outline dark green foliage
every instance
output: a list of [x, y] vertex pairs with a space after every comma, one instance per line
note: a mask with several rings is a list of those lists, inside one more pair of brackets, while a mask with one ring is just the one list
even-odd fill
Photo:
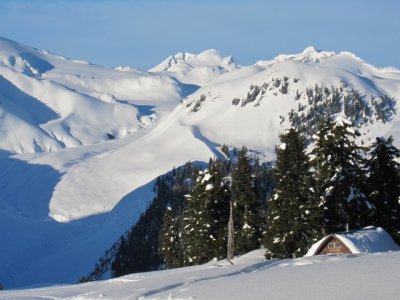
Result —
[[263, 228], [259, 225], [263, 225], [260, 202], [256, 197], [255, 187], [252, 167], [249, 159], [247, 156], [247, 149], [244, 147], [239, 151], [237, 164], [233, 167], [232, 176], [232, 196], [234, 210], [233, 212], [235, 231], [235, 254], [242, 254], [260, 247], [261, 235]]
[[349, 122], [342, 120], [335, 124], [328, 119], [322, 123], [317, 134], [310, 161], [305, 154], [305, 142], [293, 128], [279, 137], [284, 146], [276, 148], [277, 159], [274, 174], [276, 185], [273, 195], [268, 200], [267, 229], [265, 243], [268, 258], [275, 257], [282, 258], [303, 255], [312, 243], [322, 235], [346, 230], [346, 223], [353, 229], [359, 229], [371, 224], [385, 228], [399, 242], [400, 216], [400, 168], [395, 159], [400, 157], [400, 151], [392, 145], [392, 139], [386, 140], [379, 137], [370, 151], [370, 160], [365, 160], [365, 150], [355, 143], [357, 132], [351, 127]]
[[[200, 110], [202, 103], [205, 102], [206, 98], [206, 95], [202, 94], [199, 99], [194, 102], [194, 106], [192, 107], [191, 112], [198, 112], [196, 111]], [[187, 105], [190, 106], [191, 106], [193, 102], [189, 104]]]
[[213, 251], [213, 256], [219, 259], [224, 258], [226, 254], [227, 236], [227, 226], [229, 219], [229, 204], [230, 198], [229, 181], [226, 177], [226, 173], [228, 169], [225, 161], [221, 160], [216, 160], [214, 161], [210, 160], [209, 167], [209, 171], [211, 176], [210, 181], [212, 188], [209, 192], [210, 202], [210, 213], [212, 222], [210, 228], [214, 239], [212, 239]]
[[84, 276], [79, 279], [79, 283], [95, 281], [104, 279], [103, 276], [110, 270], [111, 266], [111, 264], [114, 260], [116, 256], [122, 241], [123, 237], [121, 237], [121, 240], [113, 244], [105, 253], [99, 260], [95, 265], [94, 269], [86, 276]]
[[175, 210], [169, 204], [164, 213], [162, 230], [160, 236], [160, 246], [159, 248], [160, 254], [163, 258], [163, 262], [166, 268], [175, 268], [181, 266], [183, 266], [184, 262], [184, 247], [182, 235], [183, 230], [182, 221], [183, 214], [181, 205], [176, 205]]
[[320, 198], [320, 204], [323, 211], [322, 229], [327, 233], [342, 231], [346, 229], [346, 224], [349, 224], [350, 228], [357, 229], [367, 225], [369, 221], [367, 217], [369, 213], [365, 191], [366, 173], [364, 169], [363, 149], [356, 145], [354, 141], [356, 133], [347, 122], [339, 122], [335, 124], [328, 120], [322, 124], [316, 138], [315, 147], [312, 152], [312, 163], [315, 170], [316, 191]]
[[225, 258], [227, 253], [228, 225], [230, 209], [230, 202], [234, 203], [233, 207], [234, 227], [234, 254], [241, 254], [259, 248], [264, 221], [262, 208], [260, 204], [272, 189], [271, 166], [267, 164], [262, 164], [257, 160], [252, 161], [247, 157], [247, 149], [243, 148], [238, 152], [233, 150], [227, 152], [230, 159], [237, 160], [237, 163], [218, 159], [210, 160], [208, 169], [200, 175], [193, 190], [188, 199], [183, 221], [184, 227], [185, 254], [184, 265], [190, 265], [203, 263], [215, 258]]
[[129, 261], [131, 260], [130, 255], [128, 252], [128, 247], [125, 235], [120, 238], [118, 251], [116, 254], [113, 262], [111, 266], [113, 277], [127, 274], [129, 273], [129, 269], [128, 262]]
[[235, 97], [232, 101], [232, 103], [235, 107], [236, 106], [240, 103], [240, 99], [236, 98]]
[[[366, 167], [363, 150], [353, 142], [356, 134], [346, 122], [335, 124], [325, 120], [320, 127], [310, 159], [305, 153], [305, 139], [294, 128], [280, 136], [283, 146], [276, 148], [277, 160], [272, 177], [272, 166], [251, 157], [246, 148], [232, 149], [225, 145], [221, 148], [228, 159], [211, 159], [207, 169], [199, 173], [199, 168], [189, 163], [158, 178], [155, 185], [156, 196], [150, 206], [128, 233], [121, 238], [97, 263], [93, 272], [80, 280], [87, 281], [99, 279], [111, 268], [113, 277], [134, 272], [176, 267], [203, 263], [215, 258], [221, 259], [227, 256], [228, 225], [232, 202], [233, 232], [231, 239], [233, 246], [228, 255], [239, 255], [260, 247], [263, 234], [268, 257], [285, 258], [302, 255], [321, 235], [344, 230], [347, 222], [353, 230], [372, 224], [385, 228], [398, 242], [399, 218], [399, 164], [394, 160], [400, 156], [399, 150], [393, 147], [392, 140], [378, 139], [370, 151], [371, 158]], [[317, 88], [307, 93], [320, 93], [334, 97], [336, 91]]]
[[298, 257], [304, 255], [310, 246], [317, 241], [321, 234], [319, 230], [320, 218], [320, 213], [314, 191], [312, 188], [309, 160], [305, 152], [305, 140], [296, 130], [292, 128], [284, 134], [280, 134], [281, 146], [276, 148], [277, 159], [274, 174], [276, 185], [273, 195], [268, 200], [267, 230], [265, 237], [265, 246], [267, 250], [266, 254], [267, 258], [283, 258]]
[[274, 184], [275, 182], [272, 175], [273, 165], [271, 162], [264, 163], [260, 163], [260, 162], [257, 158], [252, 165], [253, 174], [254, 190], [257, 199], [260, 205], [262, 217], [264, 219], [267, 209], [267, 203], [266, 199], [268, 195], [271, 195], [274, 189]]
[[342, 120], [335, 124], [328, 119], [319, 127], [310, 161], [305, 154], [305, 142], [293, 128], [281, 136], [282, 147], [276, 148], [277, 159], [274, 174], [276, 185], [273, 195], [268, 199], [267, 229], [265, 238], [266, 254], [267, 258], [287, 258], [293, 256], [303, 255], [314, 241], [323, 235], [345, 230], [347, 224], [353, 229], [359, 229], [371, 224], [385, 228], [399, 242], [400, 216], [400, 168], [395, 159], [400, 157], [400, 151], [392, 145], [392, 139], [386, 140], [379, 138], [370, 151], [370, 160], [365, 160], [365, 150], [355, 143], [357, 132], [351, 127], [349, 122]]
[[296, 90], [296, 94], [295, 99], [296, 101], [300, 99], [301, 95], [302, 94], [298, 92], [300, 91]]
[[161, 259], [158, 253], [158, 239], [161, 226], [163, 207], [162, 201], [153, 201], [152, 203], [145, 213], [140, 216], [139, 220], [128, 234], [126, 239], [122, 238], [118, 252], [112, 265], [112, 272], [115, 277], [135, 272], [139, 272], [148, 270], [155, 269], [161, 264]]
[[206, 191], [206, 186], [208, 181], [206, 175], [209, 175], [207, 171], [199, 176], [192, 192], [187, 199], [188, 203], [183, 218], [183, 237], [185, 242], [184, 261], [184, 265], [195, 265], [203, 263], [209, 260], [212, 255], [211, 253], [212, 249], [209, 245], [213, 238], [210, 228], [210, 224], [212, 221], [209, 209], [210, 203], [209, 196]]
[[[358, 126], [371, 122], [380, 121], [384, 123], [390, 120], [396, 112], [396, 99], [385, 94], [378, 97], [371, 94], [363, 93], [353, 88], [344, 81], [342, 81], [339, 87], [334, 86], [314, 85], [301, 92], [297, 89], [294, 98], [297, 101], [302, 100], [297, 109], [294, 109], [288, 113], [290, 125], [298, 130], [308, 138], [316, 134], [322, 121], [334, 115], [342, 113], [350, 121], [353, 126]], [[282, 94], [288, 94], [289, 90], [289, 78], [285, 76], [282, 78], [272, 78], [270, 83], [265, 82], [260, 86], [251, 84], [246, 96], [241, 99], [235, 97], [232, 101], [232, 105], [244, 107], [250, 103], [254, 103], [254, 107], [259, 106], [263, 98], [267, 96], [267, 90], [273, 95], [277, 96], [279, 91]], [[297, 83], [299, 78], [294, 78], [292, 82]], [[285, 120], [281, 117], [281, 124]], [[198, 101], [198, 107], [201, 102]]]
[[279, 88], [281, 84], [282, 80], [278, 78], [276, 79], [273, 78], [272, 81], [274, 82], [274, 86], [275, 88]]
[[188, 162], [183, 168], [176, 169], [165, 175], [158, 178], [155, 185], [156, 196], [147, 210], [140, 217], [138, 221], [132, 228], [127, 235], [122, 237], [113, 263], [111, 267], [113, 276], [119, 276], [134, 272], [147, 271], [157, 269], [164, 263], [174, 265], [171, 261], [166, 262], [163, 258], [160, 252], [162, 240], [160, 242], [160, 236], [163, 229], [163, 221], [165, 212], [168, 204], [174, 209], [184, 205], [184, 195], [190, 192], [192, 187], [191, 184], [193, 180], [197, 175], [199, 168]]
[[397, 243], [400, 243], [400, 193], [400, 164], [396, 161], [400, 156], [400, 150], [393, 146], [393, 138], [389, 137], [386, 141], [384, 138], [376, 138], [375, 142], [372, 146], [369, 153], [370, 157], [367, 164], [369, 173], [368, 186], [370, 203], [374, 206], [372, 219], [374, 220], [373, 225], [382, 227], [395, 239]]
[[242, 107], [243, 107], [250, 103], [256, 102], [254, 104], [255, 107], [259, 106], [262, 100], [268, 91], [276, 90], [272, 93], [276, 96], [278, 95], [278, 91], [283, 94], [288, 94], [289, 78], [285, 76], [283, 79], [277, 78], [272, 78], [270, 83], [265, 82], [260, 86], [253, 84], [251, 84], [248, 92], [246, 96], [241, 99], [235, 97], [232, 101], [232, 105], [237, 106], [240, 102]]
[[[373, 122], [373, 115], [378, 120], [387, 121], [395, 112], [395, 99], [387, 96], [381, 96], [378, 101], [373, 96], [371, 102], [367, 101], [366, 96], [358, 91], [350, 88], [344, 81], [339, 88], [333, 86], [329, 87], [316, 85], [306, 89], [305, 94], [308, 106], [300, 105], [297, 111], [291, 111], [289, 114], [289, 119], [291, 126], [296, 128], [302, 133], [310, 137], [318, 131], [320, 123], [331, 116], [336, 114], [343, 113], [350, 122], [355, 126], [364, 124], [368, 122]], [[295, 96], [295, 100], [300, 100], [301, 94], [297, 91]]]
[[115, 137], [112, 133], [108, 132], [107, 135], [108, 140], [114, 140], [115, 138]]
[[257, 97], [260, 93], [261, 92], [261, 88], [259, 86], [255, 85], [251, 85], [250, 87], [250, 91], [247, 94], [246, 98], [242, 100], [242, 104], [241, 105], [242, 107], [251, 102], [255, 101]]
[[227, 236], [226, 229], [228, 221], [229, 201], [229, 192], [227, 183], [223, 179], [221, 170], [217, 164], [217, 161], [210, 160], [209, 167], [199, 176], [191, 194], [187, 199], [187, 205], [183, 220], [184, 228], [183, 235], [184, 233], [185, 246], [184, 265], [194, 265], [203, 263], [215, 258], [222, 259], [226, 254], [226, 238]]
[[[183, 246], [183, 251], [173, 254], [163, 251], [166, 267], [200, 264], [209, 261], [214, 258], [220, 259], [226, 257], [227, 251], [228, 225], [231, 200], [235, 203], [234, 208], [235, 254], [241, 254], [259, 247], [264, 223], [265, 198], [272, 190], [271, 164], [262, 164], [257, 160], [251, 160], [247, 155], [247, 150], [244, 148], [239, 151], [235, 149], [230, 149], [226, 146], [224, 150], [229, 160], [217, 159], [211, 159], [206, 170], [200, 173], [195, 182], [192, 192], [186, 196], [186, 204], [181, 217], [177, 218], [175, 209], [169, 209], [172, 216], [165, 217], [164, 225], [168, 227], [163, 229], [166, 242], [160, 245], [166, 249], [174, 249], [172, 244], [176, 245], [175, 239]], [[169, 228], [174, 228], [175, 234], [170, 234]], [[183, 256], [183, 262], [174, 258]], [[179, 237], [177, 228], [182, 228]]]
[[163, 218], [162, 228], [160, 228], [160, 234], [159, 253], [162, 258], [164, 267], [171, 268], [182, 266], [184, 261], [184, 252], [185, 246], [183, 238], [183, 222], [184, 212], [186, 205], [186, 196], [192, 191], [194, 183], [199, 173], [199, 168], [195, 166], [186, 164], [185, 172], [178, 172], [176, 176], [170, 180], [168, 190], [170, 192], [165, 194], [168, 195]]
[[287, 94], [288, 92], [289, 80], [288, 82], [289, 78], [285, 76], [283, 80], [283, 82], [280, 89], [278, 90], [283, 94]]
[[223, 153], [227, 156], [225, 157], [229, 157], [229, 148], [228, 146], [224, 144], [221, 148], [222, 153]]
[[377, 101], [375, 97], [370, 97], [372, 98], [371, 100], [375, 110], [376, 119], [385, 123], [391, 119], [392, 115], [396, 113], [395, 106], [396, 108], [396, 102], [395, 98], [390, 97], [386, 94], [382, 96]]

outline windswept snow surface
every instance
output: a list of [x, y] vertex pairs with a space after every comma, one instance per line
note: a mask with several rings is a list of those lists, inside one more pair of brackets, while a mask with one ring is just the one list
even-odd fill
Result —
[[400, 252], [359, 255], [322, 256], [283, 260], [265, 260], [263, 250], [257, 250], [233, 260], [234, 266], [226, 261], [213, 261], [204, 265], [171, 270], [134, 274], [106, 281], [67, 286], [57, 286], [46, 288], [9, 291], [0, 292], [0, 299], [14, 300], [19, 299], [150, 299], [225, 299], [229, 300], [254, 299], [291, 299], [302, 300], [337, 299], [352, 300], [356, 299], [371, 300], [389, 300], [397, 299], [399, 295], [398, 283], [400, 279]]
[[[339, 86], [342, 79], [359, 91], [379, 96], [385, 94], [400, 100], [400, 71], [393, 69], [377, 69], [349, 53], [320, 52], [308, 47], [302, 54], [281, 56], [271, 61], [243, 67], [237, 66], [231, 57], [225, 57], [212, 49], [196, 55], [182, 54], [171, 57], [149, 72], [127, 67], [108, 69], [82, 61], [73, 60], [0, 38], [0, 241], [8, 241], [0, 247], [0, 283], [9, 288], [43, 284], [74, 283], [89, 272], [98, 259], [138, 218], [153, 197], [154, 180], [159, 176], [189, 161], [207, 162], [210, 157], [221, 155], [219, 147], [223, 144], [239, 147], [243, 145], [261, 152], [268, 159], [274, 159], [274, 147], [279, 141], [278, 136], [289, 124], [280, 120], [280, 115], [287, 117], [289, 111], [299, 105], [293, 100], [297, 90], [303, 93], [307, 87], [319, 84]], [[231, 104], [233, 100], [246, 98], [252, 85], [261, 85], [286, 76], [290, 79], [287, 95], [269, 89], [262, 100], [258, 98], [244, 106]], [[400, 145], [400, 115], [395, 113], [387, 123], [377, 122], [364, 128], [362, 137], [365, 142], [377, 136], [394, 135], [396, 146]], [[400, 108], [397, 99], [396, 110]]]

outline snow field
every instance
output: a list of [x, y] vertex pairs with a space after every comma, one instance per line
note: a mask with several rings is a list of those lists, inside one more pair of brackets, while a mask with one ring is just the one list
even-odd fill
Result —
[[134, 274], [105, 281], [66, 286], [57, 286], [45, 288], [9, 291], [0, 291], [0, 299], [110, 299], [151, 299], [155, 300], [170, 299], [293, 299], [301, 300], [332, 299], [352, 299], [398, 299], [398, 289], [400, 258], [400, 252], [356, 255], [322, 256], [283, 260], [265, 260], [263, 256], [264, 250], [258, 250], [234, 259], [232, 265], [226, 261], [213, 261], [204, 265], [161, 271]]

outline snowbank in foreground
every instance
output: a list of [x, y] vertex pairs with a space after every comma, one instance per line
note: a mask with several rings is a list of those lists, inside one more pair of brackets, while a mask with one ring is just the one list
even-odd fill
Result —
[[357, 299], [398, 299], [398, 283], [400, 279], [400, 252], [357, 255], [322, 256], [285, 260], [265, 260], [263, 256], [264, 250], [258, 250], [235, 259], [235, 265], [230, 265], [227, 261], [211, 262], [204, 265], [171, 270], [134, 274], [106, 281], [67, 286], [59, 286], [40, 289], [6, 291], [0, 292], [0, 299], [143, 299], [277, 299]]

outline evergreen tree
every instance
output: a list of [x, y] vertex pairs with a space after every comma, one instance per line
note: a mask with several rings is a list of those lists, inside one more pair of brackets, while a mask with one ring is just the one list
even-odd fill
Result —
[[374, 207], [372, 220], [374, 225], [382, 227], [391, 234], [394, 239], [399, 243], [400, 241], [400, 235], [399, 233], [400, 227], [400, 164], [395, 160], [400, 158], [400, 150], [393, 146], [393, 138], [389, 137], [387, 140], [381, 137], [376, 139], [369, 152], [370, 156], [368, 163], [369, 177], [368, 182], [369, 192], [369, 196], [371, 203]]
[[127, 260], [131, 260], [128, 258], [128, 248], [125, 236], [121, 236], [120, 240], [120, 244], [115, 256], [114, 261], [112, 264], [112, 273], [113, 277], [118, 276], [121, 274], [127, 274], [129, 273], [128, 266], [129, 261]]
[[[184, 195], [190, 192], [192, 180], [197, 176], [198, 168], [190, 163], [186, 163], [182, 168], [175, 169], [163, 176], [157, 178], [154, 190], [156, 195], [152, 202], [145, 212], [141, 215], [138, 221], [121, 240], [115, 255], [115, 258], [111, 265], [111, 269], [113, 276], [121, 276], [129, 273], [153, 270], [159, 268], [163, 263], [168, 266], [178, 266], [182, 259], [183, 247], [181, 242], [169, 248], [170, 244], [163, 245], [172, 238], [175, 241], [181, 241], [181, 217], [179, 213], [185, 205]], [[165, 217], [168, 202], [172, 209], [173, 215]], [[166, 228], [174, 229], [167, 234]], [[164, 238], [164, 234], [168, 236], [168, 240]], [[168, 225], [162, 226], [165, 221]], [[180, 230], [177, 230], [177, 225]], [[171, 258], [176, 255], [174, 259]]]
[[209, 204], [206, 188], [208, 184], [208, 178], [209, 174], [207, 170], [204, 173], [200, 171], [200, 175], [198, 178], [191, 194], [187, 196], [187, 206], [184, 213], [183, 222], [183, 237], [185, 242], [184, 261], [184, 265], [195, 265], [203, 263], [210, 259], [211, 253], [210, 254], [211, 247], [208, 246], [210, 234], [209, 230], [211, 219], [208, 208]]
[[158, 207], [161, 203], [154, 201], [151, 205], [140, 217], [138, 221], [128, 234], [126, 240], [125, 238], [121, 239], [121, 244], [114, 261], [112, 267], [113, 276], [120, 276], [131, 273], [157, 269], [156, 268], [161, 264], [161, 258], [158, 251], [159, 239], [159, 232], [161, 227], [162, 209]]
[[226, 228], [228, 221], [229, 199], [229, 191], [227, 186], [223, 180], [223, 176], [217, 162], [210, 160], [209, 167], [199, 176], [191, 194], [187, 200], [188, 204], [185, 212], [183, 221], [184, 225], [184, 238], [185, 242], [184, 265], [200, 264], [209, 261], [215, 257], [220, 259], [224, 257], [226, 253]]
[[233, 211], [233, 203], [232, 198], [229, 202], [230, 205], [229, 210], [229, 218], [227, 230], [227, 260], [230, 261], [234, 258], [234, 245], [235, 247], [234, 241], [234, 237], [235, 229], [234, 231]]
[[315, 170], [316, 192], [320, 198], [320, 205], [322, 209], [322, 227], [324, 234], [346, 230], [346, 224], [355, 229], [368, 225], [368, 214], [369, 214], [365, 192], [366, 173], [364, 167], [365, 162], [363, 158], [364, 150], [355, 143], [355, 139], [357, 132], [351, 128], [349, 123], [344, 120], [339, 120], [335, 125], [332, 121], [328, 120], [323, 122], [316, 137], [315, 146], [312, 152], [312, 163]]
[[210, 205], [211, 217], [213, 221], [211, 228], [216, 240], [213, 244], [214, 246], [213, 257], [220, 259], [225, 258], [227, 243], [227, 227], [229, 219], [229, 205], [230, 197], [229, 182], [226, 177], [228, 172], [227, 163], [222, 160], [210, 160], [209, 167], [211, 177], [210, 182], [212, 183], [210, 191]]
[[[178, 267], [183, 266], [183, 253], [184, 249], [182, 237], [182, 217], [180, 212], [174, 212], [172, 206], [168, 205], [165, 211], [163, 220], [163, 224], [160, 236], [160, 253], [163, 258], [164, 263], [166, 268], [174, 268]], [[182, 208], [179, 205], [178, 209]]]
[[173, 178], [168, 187], [169, 193], [166, 193], [168, 201], [164, 215], [162, 225], [160, 229], [160, 240], [159, 249], [166, 268], [174, 268], [184, 266], [185, 243], [183, 230], [184, 222], [184, 214], [187, 204], [186, 198], [192, 191], [199, 173], [199, 168], [189, 163], [187, 163], [182, 171], [178, 172]]
[[[231, 159], [235, 159], [238, 155], [237, 149], [230, 150], [226, 146], [230, 161], [222, 159], [210, 160], [208, 169], [200, 174], [197, 166], [188, 163], [183, 167], [173, 170], [157, 179], [154, 190], [156, 195], [148, 209], [141, 216], [138, 222], [109, 250], [112, 255], [108, 254], [104, 256], [98, 265], [103, 266], [105, 260], [106, 266], [101, 270], [102, 274], [106, 271], [111, 269], [113, 276], [119, 276], [134, 272], [154, 270], [163, 267], [172, 268], [192, 264], [199, 264], [210, 260], [215, 257], [221, 259], [227, 255], [228, 224], [230, 212], [230, 199], [236, 203], [233, 209], [235, 213], [235, 236], [247, 236], [240, 230], [247, 224], [245, 231], [251, 232], [246, 235], [254, 238], [253, 232], [259, 234], [262, 230], [264, 222], [259, 217], [260, 213], [259, 204], [271, 190], [271, 167], [267, 164], [261, 164], [257, 161], [253, 161], [254, 171], [251, 167], [249, 158], [239, 154], [239, 163], [235, 165], [234, 181], [237, 183], [246, 180], [237, 180], [242, 169], [246, 171], [247, 185], [242, 183], [243, 189], [237, 188], [239, 194], [250, 186], [250, 193], [253, 203], [247, 199], [238, 201], [231, 196]], [[258, 248], [260, 238], [257, 238], [255, 244], [236, 252], [238, 254]], [[257, 211], [258, 221], [253, 221], [253, 211]], [[101, 279], [101, 275], [95, 278]]]
[[261, 244], [262, 226], [263, 222], [262, 221], [260, 207], [260, 203], [256, 196], [254, 185], [253, 171], [248, 157], [247, 156], [247, 149], [244, 146], [238, 153], [238, 160], [232, 171], [232, 182], [231, 193], [234, 209], [233, 213], [235, 229], [235, 254], [242, 254], [258, 248]]
[[298, 257], [304, 255], [309, 247], [319, 238], [319, 208], [310, 183], [311, 178], [309, 161], [305, 151], [305, 139], [293, 128], [280, 135], [281, 145], [275, 148], [277, 158], [274, 173], [276, 187], [272, 196], [268, 200], [268, 208], [267, 223], [268, 227], [265, 238], [265, 246], [267, 249], [266, 258], [286, 258], [294, 256]]
[[267, 207], [266, 208], [267, 203], [266, 199], [271, 195], [274, 189], [273, 168], [273, 164], [270, 162], [260, 162], [259, 158], [256, 158], [253, 166], [254, 188], [256, 195], [261, 207], [262, 219], [265, 220]]

